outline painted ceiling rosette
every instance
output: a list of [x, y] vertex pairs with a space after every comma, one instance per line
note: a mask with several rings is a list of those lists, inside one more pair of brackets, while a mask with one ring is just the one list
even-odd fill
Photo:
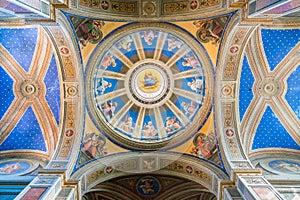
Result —
[[171, 24], [136, 24], [132, 24], [120, 28], [110, 34], [96, 47], [87, 64], [86, 82], [88, 111], [96, 126], [115, 142], [129, 149], [152, 150], [160, 148], [170, 148], [184, 142], [198, 131], [206, 120], [211, 108], [213, 85], [212, 65], [208, 56], [202, 46], [191, 35]]

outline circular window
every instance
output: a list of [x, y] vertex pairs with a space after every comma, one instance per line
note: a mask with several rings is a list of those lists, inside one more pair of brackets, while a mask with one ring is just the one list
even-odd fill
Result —
[[143, 150], [154, 150], [160, 148], [168, 148], [178, 145], [190, 137], [201, 128], [206, 119], [211, 108], [213, 85], [212, 65], [207, 55], [200, 44], [191, 36], [175, 26], [167, 24], [153, 24], [149, 26], [141, 24], [133, 24], [121, 28], [111, 34], [95, 49], [88, 62], [86, 77], [86, 94], [88, 107], [90, 115], [97, 127], [105, 133], [109, 138], [127, 148]]

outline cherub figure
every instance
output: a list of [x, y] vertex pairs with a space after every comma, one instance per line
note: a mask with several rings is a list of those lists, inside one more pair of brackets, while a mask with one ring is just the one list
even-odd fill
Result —
[[144, 40], [148, 45], [152, 45], [153, 39], [158, 36], [154, 34], [156, 33], [152, 30], [147, 30], [149, 31], [144, 31], [142, 36], [140, 37], [144, 38]]
[[15, 172], [20, 169], [21, 169], [21, 166], [19, 162], [11, 164], [9, 164], [5, 165], [4, 167], [0, 168], [0, 174], [11, 174]]
[[168, 45], [168, 50], [171, 51], [176, 48], [180, 48], [183, 44], [183, 42], [179, 40], [174, 37], [169, 38], [167, 39]]

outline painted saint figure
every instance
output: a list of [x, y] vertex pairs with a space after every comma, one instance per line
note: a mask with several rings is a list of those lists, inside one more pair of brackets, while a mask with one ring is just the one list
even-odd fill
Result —
[[121, 40], [118, 45], [118, 48], [121, 49], [121, 48], [127, 51], [130, 51], [131, 49], [131, 45], [133, 41], [131, 37], [128, 35], [123, 38]]
[[206, 158], [211, 156], [211, 152], [213, 148], [215, 143], [214, 142], [215, 140], [214, 135], [215, 134], [211, 133], [207, 135], [206, 135], [203, 133], [198, 133], [194, 139], [194, 143], [195, 147], [193, 148], [191, 153], [195, 156], [202, 157], [202, 158]]
[[166, 126], [165, 124], [166, 128], [165, 126], [167, 132], [170, 133], [175, 131], [181, 128], [181, 126], [178, 121], [177, 121], [175, 117], [171, 118], [172, 117], [167, 117], [166, 120]]
[[208, 19], [206, 20], [199, 20], [194, 22], [194, 25], [198, 28], [199, 28], [197, 32], [197, 36], [200, 41], [206, 43], [212, 41], [212, 44], [216, 45], [220, 43], [221, 36], [224, 29], [215, 19]]
[[155, 138], [157, 130], [156, 132], [156, 130], [154, 126], [150, 120], [148, 123], [144, 125], [144, 127], [143, 134], [145, 138]]
[[184, 60], [182, 63], [183, 66], [195, 68], [200, 66], [200, 64], [198, 60], [195, 56], [188, 56], [184, 57], [185, 62]]
[[196, 93], [200, 93], [203, 89], [203, 83], [202, 83], [203, 81], [199, 79], [193, 79], [193, 80], [192, 82], [188, 82], [188, 86], [192, 89], [191, 90], [195, 91]]
[[101, 29], [104, 25], [104, 22], [99, 20], [88, 20], [78, 26], [76, 30], [76, 33], [79, 39], [81, 45], [84, 47], [86, 46], [88, 42], [93, 43], [97, 43], [101, 40], [103, 33], [102, 35]]
[[185, 116], [186, 114], [189, 118], [193, 116], [196, 111], [198, 106], [197, 105], [195, 102], [191, 101], [190, 103], [184, 102], [181, 103], [181, 105], [183, 108], [185, 112]]
[[117, 103], [115, 102], [109, 101], [105, 103], [101, 106], [101, 108], [102, 110], [107, 119], [109, 119], [113, 117], [114, 115], [115, 110], [117, 106]]
[[101, 94], [105, 94], [104, 93], [106, 89], [111, 87], [112, 85], [112, 84], [106, 81], [102, 78], [97, 82], [96, 88], [97, 92]]
[[133, 126], [132, 128], [133, 123], [132, 121], [132, 117], [127, 117], [129, 118], [125, 118], [125, 120], [121, 122], [120, 127], [122, 130], [128, 133], [131, 133], [133, 130]]
[[94, 158], [99, 156], [103, 156], [107, 154], [106, 148], [104, 147], [105, 143], [105, 139], [98, 134], [94, 133], [90, 133], [86, 135], [84, 141], [83, 140], [83, 145], [82, 149], [89, 157], [93, 159]]

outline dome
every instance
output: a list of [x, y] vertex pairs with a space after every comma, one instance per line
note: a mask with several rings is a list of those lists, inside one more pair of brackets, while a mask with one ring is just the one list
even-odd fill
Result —
[[86, 81], [87, 87], [86, 94], [89, 112], [94, 122], [99, 129], [106, 133], [109, 138], [121, 145], [130, 149], [142, 149], [151, 150], [159, 148], [167, 148], [175, 146], [186, 140], [201, 128], [206, 119], [211, 107], [213, 84], [212, 65], [205, 51], [194, 38], [183, 30], [173, 25], [166, 25], [152, 24], [147, 26], [140, 24], [131, 24], [123, 27], [112, 33], [114, 37], [103, 38], [107, 45], [103, 48], [96, 47], [92, 54], [87, 65]]

